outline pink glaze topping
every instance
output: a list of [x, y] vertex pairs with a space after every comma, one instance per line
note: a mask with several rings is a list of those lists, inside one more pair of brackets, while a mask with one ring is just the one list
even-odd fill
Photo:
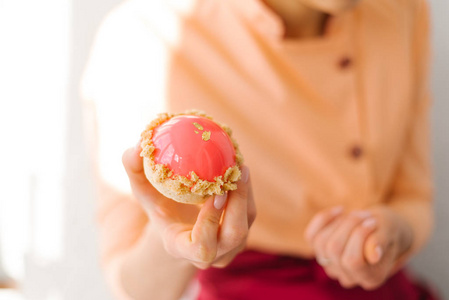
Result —
[[194, 171], [201, 179], [213, 182], [215, 177], [223, 175], [228, 168], [235, 165], [235, 151], [232, 141], [226, 132], [218, 125], [211, 120], [203, 117], [190, 115], [175, 116], [154, 129], [152, 140], [156, 150], [153, 153], [155, 162], [159, 164], [163, 164], [170, 168], [176, 175], [180, 175], [190, 178], [190, 172]]

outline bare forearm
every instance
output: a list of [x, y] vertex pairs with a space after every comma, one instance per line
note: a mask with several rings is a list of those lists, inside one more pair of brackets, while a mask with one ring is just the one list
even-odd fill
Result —
[[123, 289], [132, 299], [139, 300], [151, 299], [170, 300], [179, 299], [182, 294], [196, 272], [196, 268], [188, 262], [174, 258], [167, 254], [159, 237], [152, 229], [151, 224], [144, 233], [142, 237], [139, 241], [129, 252], [125, 254], [121, 261], [121, 265], [118, 270], [120, 279]]

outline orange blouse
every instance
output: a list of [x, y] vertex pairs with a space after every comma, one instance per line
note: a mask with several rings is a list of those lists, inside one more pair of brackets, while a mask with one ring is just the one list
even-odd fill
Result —
[[[248, 247], [264, 251], [309, 257], [314, 254], [302, 236], [305, 227], [315, 213], [326, 207], [342, 204], [351, 209], [388, 205], [408, 221], [415, 233], [413, 251], [419, 249], [429, 236], [432, 225], [432, 187], [429, 157], [429, 88], [428, 84], [429, 30], [428, 9], [425, 0], [363, 0], [355, 9], [329, 19], [324, 37], [293, 40], [283, 38], [283, 25], [279, 18], [259, 0], [222, 0], [158, 1], [129, 0], [114, 10], [101, 25], [83, 81], [84, 98], [95, 107], [98, 127], [98, 163], [100, 175], [107, 184], [126, 191], [128, 182], [120, 158], [123, 151], [137, 142], [139, 134], [155, 114], [166, 109], [174, 113], [198, 108], [231, 127], [251, 172], [258, 216], [250, 232]], [[103, 197], [99, 208], [104, 262], [133, 246], [148, 221], [137, 202]]]

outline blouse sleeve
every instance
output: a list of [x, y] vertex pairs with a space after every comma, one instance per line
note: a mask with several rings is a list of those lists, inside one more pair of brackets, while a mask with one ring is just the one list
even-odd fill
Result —
[[430, 110], [431, 98], [429, 88], [429, 58], [430, 54], [429, 29], [429, 10], [425, 0], [420, 0], [417, 11], [415, 25], [414, 47], [415, 75], [415, 105], [410, 124], [407, 140], [395, 180], [389, 204], [391, 208], [404, 218], [412, 228], [414, 238], [411, 249], [406, 253], [405, 258], [416, 252], [425, 244], [431, 233], [433, 225], [432, 186], [432, 176], [430, 152]]

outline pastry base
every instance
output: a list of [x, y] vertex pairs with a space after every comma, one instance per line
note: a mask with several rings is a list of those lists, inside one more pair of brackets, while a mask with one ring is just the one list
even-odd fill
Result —
[[203, 204], [206, 200], [209, 195], [200, 195], [189, 192], [180, 192], [177, 182], [175, 180], [168, 178], [163, 181], [161, 181], [158, 175], [152, 169], [150, 162], [148, 158], [144, 158], [144, 169], [146, 177], [155, 188], [162, 194], [166, 197], [181, 203], [190, 204]]

